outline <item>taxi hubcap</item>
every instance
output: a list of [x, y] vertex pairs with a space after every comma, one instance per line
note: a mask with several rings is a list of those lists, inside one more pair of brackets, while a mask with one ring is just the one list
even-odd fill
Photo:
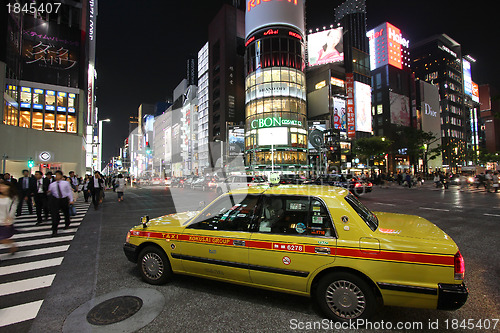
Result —
[[365, 296], [358, 286], [348, 281], [342, 280], [333, 282], [329, 285], [326, 291], [326, 302], [334, 314], [342, 318], [351, 319], [359, 317], [363, 312], [365, 310], [366, 304]]
[[164, 268], [163, 263], [161, 258], [158, 254], [154, 253], [147, 253], [143, 258], [142, 262], [142, 266], [144, 274], [149, 278], [154, 280], [158, 279], [162, 276]]

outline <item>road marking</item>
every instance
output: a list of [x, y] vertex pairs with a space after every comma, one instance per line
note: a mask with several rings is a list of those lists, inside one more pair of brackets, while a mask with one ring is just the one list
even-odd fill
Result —
[[49, 287], [52, 283], [55, 277], [55, 274], [48, 275], [34, 278], [27, 279], [11, 282], [5, 283], [0, 285], [0, 296], [23, 292], [37, 289], [42, 288]]
[[67, 251], [69, 249], [69, 245], [65, 245], [61, 246], [58, 246], [39, 249], [32, 250], [20, 251], [17, 252], [13, 255], [7, 253], [0, 257], [3, 260], [31, 257], [34, 256], [43, 255]]
[[5, 275], [23, 272], [33, 270], [56, 266], [60, 265], [63, 261], [63, 257], [59, 257], [57, 258], [49, 259], [33, 262], [14, 265], [2, 267], [0, 274], [0, 276]]
[[395, 204], [385, 203], [376, 202], [375, 204], [382, 205], [391, 206], [395, 206]]
[[0, 309], [0, 327], [1, 327], [24, 321], [30, 320], [35, 318], [44, 300], [40, 300], [38, 301], [32, 302], [19, 305], [2, 309]]
[[500, 215], [496, 214], [493, 214], [485, 213], [482, 215], [486, 216], [499, 217], [500, 217]]
[[16, 245], [19, 247], [27, 246], [40, 245], [52, 243], [56, 243], [60, 242], [71, 241], [74, 237], [74, 235], [70, 235], [66, 236], [60, 236], [52, 238], [46, 239], [40, 239], [36, 240], [24, 241], [16, 242]]
[[437, 211], [441, 211], [448, 212], [451, 210], [447, 209], [441, 209], [435, 208], [423, 207], [419, 207], [419, 209], [428, 210]]
[[[45, 230], [51, 230], [51, 226], [50, 222], [47, 222], [47, 224], [43, 224], [38, 226], [24, 227], [16, 227], [17, 230], [21, 232], [20, 233], [21, 235], [29, 231], [41, 231], [42, 229]], [[81, 223], [80, 222], [74, 223], [72, 222], [70, 226], [71, 227], [76, 227], [80, 226]]]
[[[11, 239], [16, 240], [33, 237], [44, 236], [50, 236], [52, 233], [52, 231], [39, 231], [37, 232], [25, 232], [18, 234], [14, 235]], [[71, 228], [67, 229], [64, 229], [64, 233], [76, 232], [77, 230], [77, 228]], [[73, 227], [73, 225], [70, 226]]]

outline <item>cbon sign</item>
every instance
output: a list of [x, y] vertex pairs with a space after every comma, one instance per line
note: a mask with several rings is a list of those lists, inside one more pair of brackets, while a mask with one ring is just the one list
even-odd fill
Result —
[[305, 17], [305, 0], [246, 0], [246, 7], [245, 21], [246, 33], [246, 38], [255, 31], [262, 28], [271, 26], [275, 27], [280, 25], [292, 27], [296, 28], [300, 34], [304, 35], [305, 25], [304, 27]]

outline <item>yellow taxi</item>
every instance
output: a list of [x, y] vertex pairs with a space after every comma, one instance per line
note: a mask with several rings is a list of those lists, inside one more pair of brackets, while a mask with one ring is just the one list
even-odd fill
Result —
[[459, 308], [466, 302], [468, 291], [464, 284], [464, 261], [457, 246], [449, 236], [435, 225], [421, 217], [388, 213], [373, 213], [345, 188], [310, 185], [283, 185], [279, 186], [259, 186], [231, 191], [219, 197], [200, 212], [187, 212], [169, 215], [145, 221], [128, 232], [124, 249], [127, 258], [137, 264], [143, 280], [151, 284], [162, 284], [168, 281], [174, 273], [191, 275], [250, 286], [313, 297], [328, 318], [340, 321], [368, 318], [382, 305], [454, 310]]

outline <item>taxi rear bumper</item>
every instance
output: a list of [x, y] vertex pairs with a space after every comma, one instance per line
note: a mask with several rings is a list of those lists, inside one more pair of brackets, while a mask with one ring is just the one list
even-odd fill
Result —
[[438, 304], [437, 308], [443, 310], [456, 310], [464, 305], [468, 297], [468, 290], [464, 283], [460, 284], [438, 284]]

